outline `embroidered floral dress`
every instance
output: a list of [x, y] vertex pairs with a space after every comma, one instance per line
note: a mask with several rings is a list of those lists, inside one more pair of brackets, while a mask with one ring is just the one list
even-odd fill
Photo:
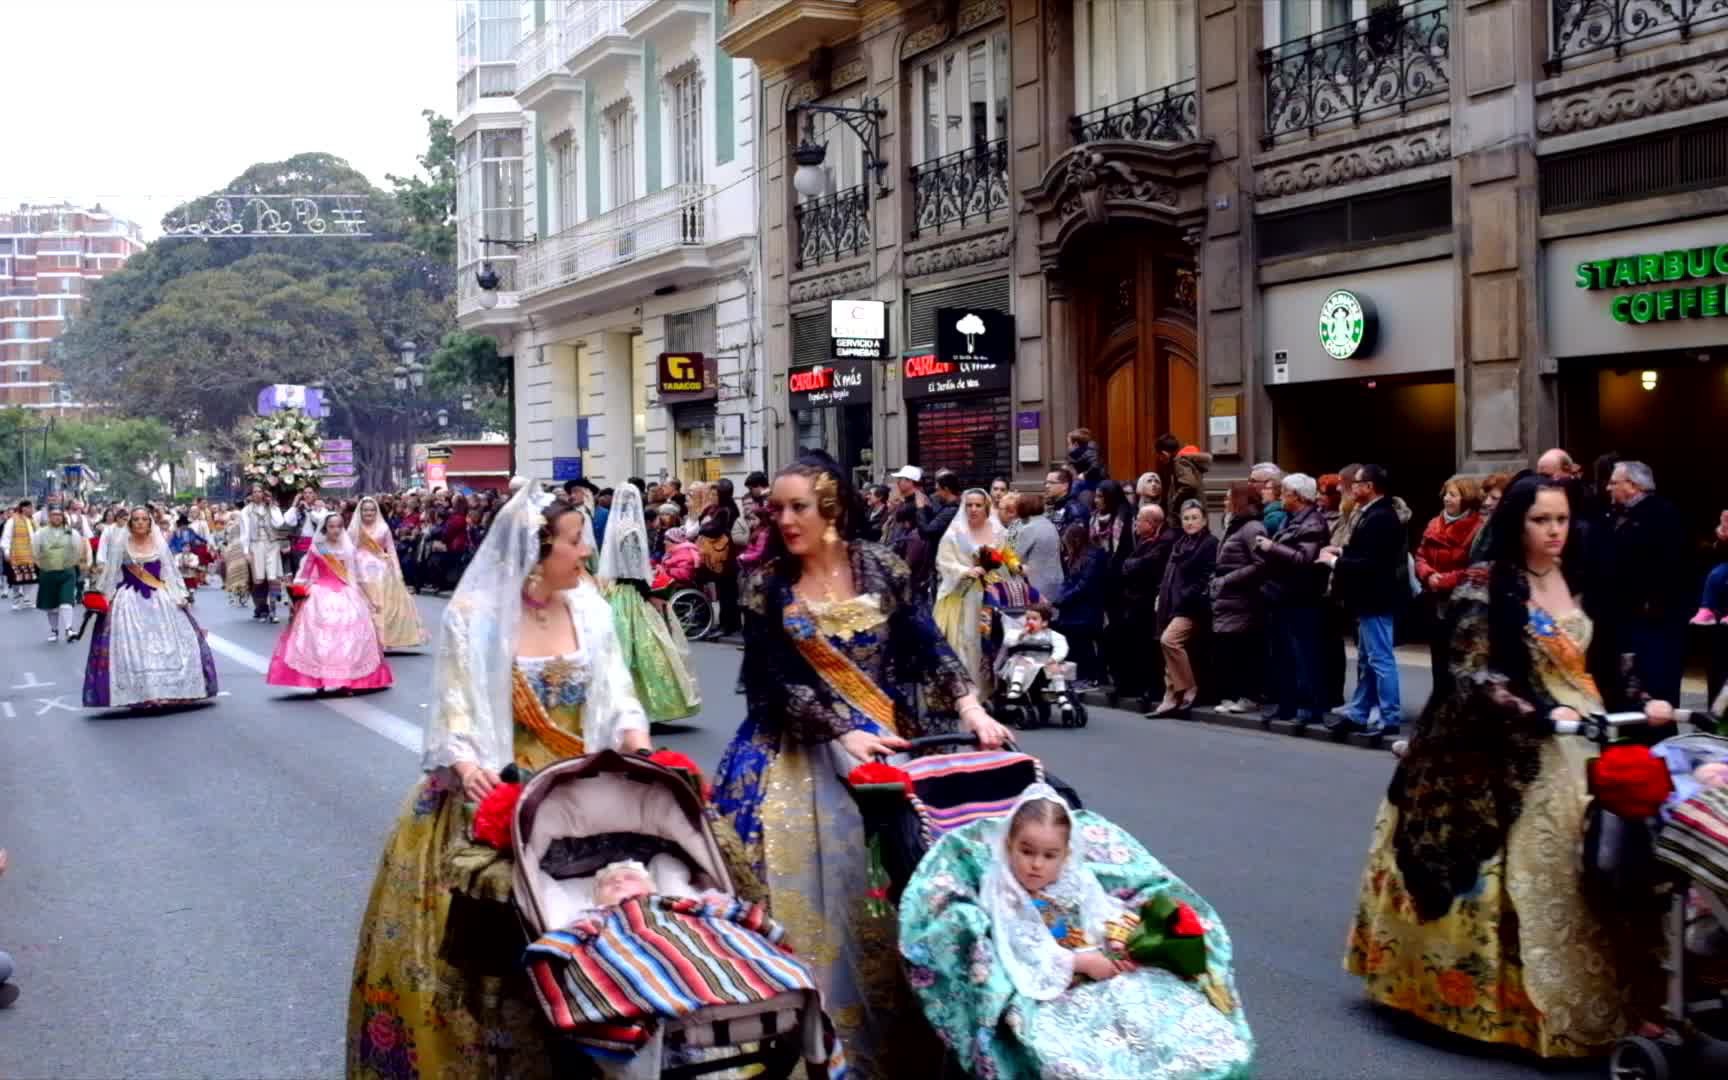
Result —
[[306, 553], [294, 580], [309, 590], [275, 647], [266, 678], [268, 685], [316, 689], [372, 689], [389, 687], [394, 677], [381, 648], [368, 601], [354, 576], [353, 548], [329, 552], [320, 546]]
[[1608, 928], [1628, 923], [1625, 913], [1597, 909], [1583, 891], [1579, 851], [1587, 800], [1585, 765], [1596, 749], [1588, 740], [1551, 735], [1549, 709], [1564, 704], [1583, 714], [1601, 713], [1604, 702], [1584, 662], [1593, 627], [1582, 610], [1556, 617], [1531, 603], [1522, 634], [1530, 657], [1529, 687], [1513, 689], [1535, 708], [1526, 718], [1490, 706], [1483, 692], [1506, 686], [1503, 676], [1489, 668], [1488, 598], [1484, 571], [1474, 570], [1453, 595], [1457, 625], [1452, 644], [1453, 695], [1424, 722], [1379, 811], [1345, 962], [1347, 971], [1362, 978], [1371, 999], [1472, 1039], [1520, 1047], [1546, 1057], [1578, 1057], [1603, 1052], [1631, 1024], [1630, 993], [1616, 958], [1638, 947], [1637, 928], [1617, 941]]
[[406, 587], [393, 540], [387, 527], [380, 521], [374, 530], [355, 529], [355, 571], [362, 589], [375, 607], [371, 615], [382, 647], [387, 650], [411, 649], [426, 645], [427, 636], [413, 600]]
[[118, 707], [189, 702], [217, 696], [216, 664], [199, 626], [182, 604], [187, 595], [164, 544], [156, 547], [151, 555], [134, 554], [123, 535], [116, 529], [104, 542], [115, 546], [95, 587], [108, 598], [108, 610], [97, 616], [85, 670], [83, 704], [88, 707]]
[[[1022, 976], [1046, 985], [1037, 993], [1021, 992], [1001, 953], [1020, 939], [1000, 942], [998, 935], [1041, 935], [1071, 949], [1099, 945], [1086, 932], [1080, 899], [1064, 880], [1031, 899], [1038, 918], [1000, 926], [992, 920], [990, 865], [997, 857], [1002, 818], [975, 822], [947, 834], [925, 855], [899, 903], [901, 952], [922, 1007], [969, 1075], [985, 1080], [1140, 1078], [1163, 1080], [1236, 1080], [1252, 1075], [1253, 1039], [1234, 985], [1231, 938], [1211, 906], [1120, 828], [1093, 813], [1074, 813], [1070, 858], [1103, 889], [1107, 903], [1129, 912], [1160, 893], [1190, 903], [1206, 926], [1210, 989], [1159, 967], [1139, 968], [1101, 982], [1072, 981], [1072, 967]], [[1039, 942], [1026, 942], [1025, 955], [1037, 955]]]
[[910, 737], [928, 733], [914, 706], [914, 691], [922, 691], [926, 709], [951, 712], [955, 700], [973, 690], [962, 664], [914, 597], [906, 564], [880, 545], [854, 541], [849, 548], [856, 598], [807, 604], [794, 596], [791, 582], [778, 567], [766, 566], [748, 582], [743, 603], [745, 649], [742, 676], [748, 714], [719, 764], [713, 801], [735, 829], [753, 869], [765, 885], [772, 914], [788, 930], [788, 939], [813, 969], [852, 1063], [863, 1076], [919, 1075], [929, 1069], [923, 1025], [903, 986], [895, 953], [892, 918], [867, 914], [867, 858], [862, 821], [842, 778], [855, 763], [836, 740], [857, 729]]
[[[465, 964], [451, 964], [445, 943], [453, 886], [475, 900], [507, 902], [510, 895], [510, 862], [470, 841], [472, 811], [450, 773], [429, 773], [409, 798], [386, 848], [363, 923], [349, 1007], [347, 1075], [351, 1078], [522, 1078], [554, 1075], [541, 1010], [518, 964], [521, 942], [499, 944], [489, 957], [482, 942], [462, 941]], [[582, 714], [592, 677], [585, 652], [517, 662], [527, 691], [540, 703], [539, 723], [551, 723], [558, 749], [549, 748], [518, 708], [514, 759], [523, 769], [538, 769], [581, 749]]]

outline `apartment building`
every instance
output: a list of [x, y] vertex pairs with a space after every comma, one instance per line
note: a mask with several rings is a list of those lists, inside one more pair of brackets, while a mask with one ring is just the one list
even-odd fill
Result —
[[51, 363], [53, 343], [82, 308], [95, 281], [116, 270], [145, 246], [139, 227], [100, 208], [61, 204], [22, 205], [14, 212], [0, 212], [0, 408], [20, 407], [63, 416], [82, 408]]
[[[1219, 485], [1266, 458], [1317, 473], [1357, 459], [1387, 462], [1402, 490], [1424, 499], [1451, 471], [1518, 467], [1557, 442], [1585, 456], [1613, 450], [1646, 458], [1701, 517], [1728, 503], [1728, 482], [1695, 459], [1689, 434], [1728, 409], [1728, 323], [1722, 323], [1728, 188], [1728, 11], [1648, 0], [932, 0], [733, 0], [720, 45], [760, 71], [765, 340], [772, 391], [786, 410], [774, 454], [817, 440], [874, 476], [906, 460], [1029, 483], [1062, 454], [1068, 429], [1091, 427], [1117, 477], [1154, 467], [1153, 439], [1167, 431], [1216, 455]], [[836, 321], [852, 309], [843, 301], [885, 312], [886, 358], [860, 363], [840, 347]], [[943, 320], [990, 315], [1014, 336], [1009, 356], [980, 364]], [[837, 371], [864, 392], [827, 393]], [[793, 182], [806, 160], [826, 176]]]
[[[754, 72], [717, 45], [729, 14], [724, 0], [558, 0], [482, 3], [478, 22], [508, 11], [515, 17], [513, 97], [457, 129], [475, 141], [464, 165], [459, 230], [464, 271], [457, 312], [461, 324], [493, 333], [515, 359], [518, 468], [545, 477], [584, 476], [611, 486], [631, 476], [737, 480], [765, 465], [757, 323]], [[496, 275], [495, 290], [471, 287], [482, 267]]]

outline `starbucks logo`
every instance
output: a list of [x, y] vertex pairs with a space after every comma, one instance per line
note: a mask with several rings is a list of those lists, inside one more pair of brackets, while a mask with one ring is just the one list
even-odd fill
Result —
[[1376, 322], [1374, 310], [1370, 302], [1347, 290], [1337, 290], [1330, 294], [1323, 303], [1319, 319], [1319, 334], [1321, 345], [1332, 358], [1342, 360], [1368, 355], [1372, 350], [1376, 333]]

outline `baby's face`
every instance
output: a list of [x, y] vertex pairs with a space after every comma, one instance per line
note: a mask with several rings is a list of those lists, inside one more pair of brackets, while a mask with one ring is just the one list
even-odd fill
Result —
[[1027, 822], [1008, 841], [1012, 870], [1020, 885], [1030, 893], [1036, 893], [1059, 879], [1068, 851], [1068, 828], [1041, 822]]
[[1695, 770], [1694, 777], [1701, 783], [1707, 786], [1716, 787], [1728, 786], [1728, 763], [1712, 762], [1701, 766]]
[[646, 873], [632, 869], [612, 872], [596, 889], [596, 903], [602, 907], [616, 906], [628, 899], [651, 895], [654, 890], [652, 881]]
[[1037, 612], [1027, 612], [1024, 618], [1023, 626], [1026, 634], [1034, 634], [1041, 633], [1045, 628], [1044, 620], [1042, 614]]

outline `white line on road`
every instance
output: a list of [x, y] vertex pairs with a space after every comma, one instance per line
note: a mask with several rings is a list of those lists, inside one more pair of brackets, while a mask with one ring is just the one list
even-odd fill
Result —
[[[421, 750], [423, 742], [421, 728], [367, 702], [349, 698], [322, 699], [318, 702], [359, 725], [415, 753]], [[259, 674], [268, 674], [269, 658], [215, 634], [207, 634], [206, 639], [212, 650], [240, 665]]]
[[25, 672], [24, 677], [26, 681], [22, 683], [13, 685], [10, 689], [17, 690], [38, 688], [51, 686], [55, 684], [48, 682], [42, 682], [37, 680], [34, 672]]

